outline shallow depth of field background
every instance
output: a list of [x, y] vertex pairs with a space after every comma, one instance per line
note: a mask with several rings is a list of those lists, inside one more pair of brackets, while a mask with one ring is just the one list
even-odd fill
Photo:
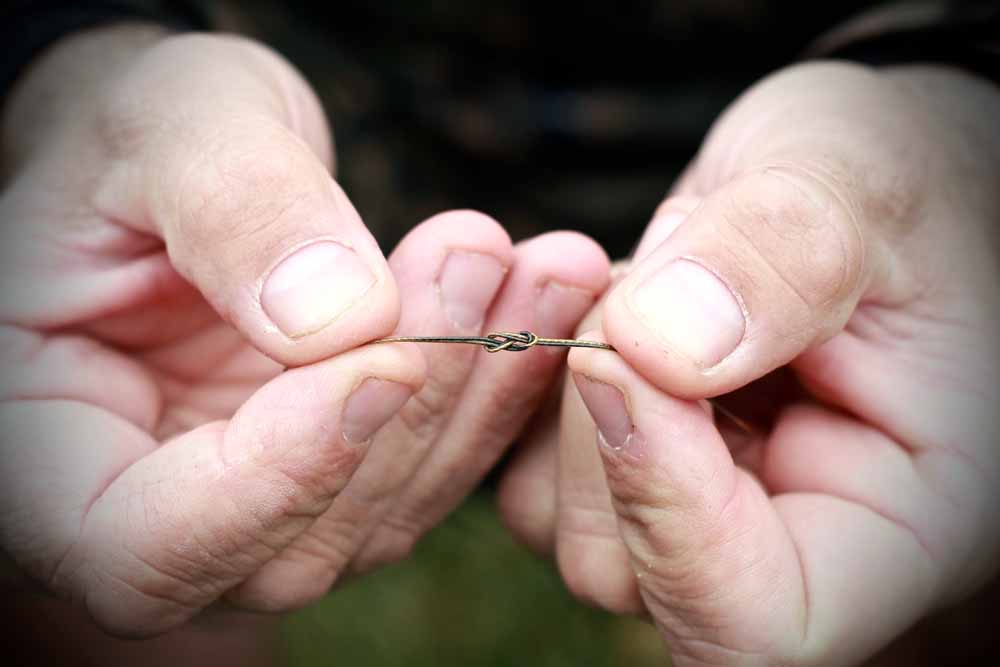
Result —
[[553, 567], [514, 544], [497, 519], [488, 492], [474, 495], [463, 507], [419, 545], [413, 559], [337, 589], [317, 606], [295, 614], [285, 625], [284, 646], [292, 667], [367, 665], [382, 667], [411, 667], [415, 665], [529, 665], [537, 667], [576, 667], [582, 665], [625, 665], [639, 667], [667, 665], [666, 651], [652, 626], [638, 619], [616, 618], [577, 603], [566, 592]]

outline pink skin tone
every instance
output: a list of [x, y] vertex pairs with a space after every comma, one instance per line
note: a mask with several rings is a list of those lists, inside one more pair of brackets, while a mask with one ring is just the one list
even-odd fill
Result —
[[[700, 153], [657, 213], [632, 262], [619, 267], [614, 286], [578, 331], [614, 344], [620, 354], [574, 349], [558, 422], [544, 424], [509, 470], [501, 488], [501, 508], [513, 532], [541, 552], [554, 554], [568, 587], [583, 600], [614, 611], [647, 614], [665, 637], [676, 665], [852, 665], [867, 660], [922, 617], [960, 601], [995, 577], [1000, 554], [1000, 428], [995, 407], [1000, 368], [995, 348], [1000, 332], [999, 195], [990, 187], [1000, 166], [1000, 92], [955, 69], [921, 67], [875, 70], [838, 63], [792, 67], [759, 83], [721, 117]], [[724, 437], [700, 400], [749, 386], [774, 420], [753, 436]], [[804, 389], [787, 405], [775, 369], [791, 370]], [[896, 664], [916, 664], [912, 652]]]
[[[121, 26], [68, 39], [38, 62], [5, 109], [2, 143], [14, 178], [0, 200], [5, 225], [0, 240], [0, 424], [0, 533], [10, 582], [29, 580], [70, 601], [30, 602], [40, 618], [60, 617], [107, 663], [112, 655], [128, 662], [238, 664], [267, 633], [265, 623], [225, 609], [280, 612], [310, 603], [343, 578], [399, 559], [483, 477], [541, 403], [565, 355], [542, 350], [500, 358], [469, 348], [364, 344], [391, 333], [438, 334], [525, 327], [553, 336], [568, 336], [609, 283], [608, 259], [589, 239], [563, 231], [513, 245], [498, 223], [471, 211], [448, 212], [417, 226], [386, 260], [334, 178], [332, 143], [314, 94], [288, 64], [259, 45], [232, 37], [165, 37], [154, 29]], [[996, 89], [952, 70], [926, 68], [875, 71], [853, 66], [820, 64], [791, 68], [760, 83], [725, 114], [586, 326], [621, 352], [573, 351], [560, 412], [528, 437], [502, 488], [501, 507], [514, 532], [555, 558], [569, 588], [582, 599], [615, 611], [647, 613], [668, 641], [676, 664], [852, 664], [867, 658], [927, 612], [958, 599], [994, 576], [1000, 540], [995, 389], [998, 385], [997, 193], [984, 187], [1000, 166], [994, 123], [1000, 112]], [[736, 390], [788, 365], [813, 399], [781, 409], [771, 431], [739, 443], [721, 434], [700, 399]], [[159, 638], [141, 658], [96, 629], [119, 635]], [[192, 651], [199, 642], [220, 647], [223, 657]]]
[[[82, 34], [47, 54], [16, 92], [4, 117], [5, 146], [17, 177], [0, 200], [5, 225], [1, 242], [0, 407], [4, 454], [0, 463], [0, 538], [11, 559], [0, 573], [7, 584], [29, 583], [67, 600], [43, 600], [31, 592], [18, 593], [27, 627], [43, 627], [55, 620], [101, 664], [240, 664], [268, 653], [274, 623], [239, 611], [283, 612], [311, 603], [342, 579], [404, 557], [419, 538], [459, 503], [510, 445], [565, 362], [565, 353], [545, 351], [499, 359], [470, 348], [363, 344], [389, 334], [464, 334], [522, 326], [567, 337], [609, 282], [609, 262], [597, 244], [574, 232], [553, 232], [514, 245], [497, 222], [471, 210], [445, 213], [416, 226], [386, 260], [332, 176], [331, 143], [314, 95], [286, 62], [259, 45], [231, 37], [189, 36], [167, 38], [153, 29], [123, 27]], [[124, 643], [107, 635], [158, 638], [149, 644]]]

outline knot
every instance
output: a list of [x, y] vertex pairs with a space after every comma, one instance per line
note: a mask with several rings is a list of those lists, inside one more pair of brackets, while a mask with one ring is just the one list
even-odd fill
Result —
[[540, 338], [535, 334], [529, 331], [523, 331], [515, 333], [509, 332], [488, 333], [484, 338], [490, 342], [482, 342], [487, 352], [492, 353], [504, 350], [515, 351], [524, 351], [536, 345]]

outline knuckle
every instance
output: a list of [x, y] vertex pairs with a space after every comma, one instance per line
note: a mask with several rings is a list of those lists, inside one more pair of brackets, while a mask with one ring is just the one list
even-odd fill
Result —
[[286, 550], [288, 557], [321, 565], [324, 570], [331, 572], [334, 576], [345, 568], [366, 536], [363, 527], [356, 521], [337, 516], [331, 512], [320, 516], [310, 532], [304, 534]]
[[283, 241], [280, 222], [296, 209], [310, 203], [316, 196], [315, 179], [309, 176], [316, 168], [287, 136], [285, 130], [260, 119], [252, 121], [255, 127], [228, 127], [223, 136], [215, 137], [211, 145], [201, 148], [192, 162], [176, 166], [175, 186], [167, 214], [176, 223], [178, 235], [188, 244], [196, 245], [249, 241], [262, 237], [278, 247]]
[[[97, 132], [105, 148], [113, 158], [124, 163], [149, 193], [149, 216], [163, 225], [169, 241], [188, 241], [187, 248], [259, 236], [263, 231], [268, 241], [282, 226], [271, 225], [292, 208], [331, 197], [329, 171], [300, 135], [312, 135], [299, 126], [302, 115], [321, 117], [311, 96], [298, 93], [309, 88], [280, 57], [263, 46], [242, 38], [195, 35], [168, 37], [142, 56], [100, 99], [97, 114]], [[211, 62], [211, 67], [179, 67], [177, 63]]]
[[606, 509], [598, 507], [589, 506], [580, 502], [574, 502], [571, 495], [563, 497], [563, 503], [560, 509], [558, 529], [561, 539], [587, 542], [591, 541], [603, 544], [615, 544], [620, 542], [617, 519], [614, 512], [610, 507]]
[[818, 166], [786, 163], [773, 163], [753, 173], [743, 185], [737, 197], [739, 214], [729, 220], [752, 245], [778, 277], [811, 310], [822, 310], [835, 305], [855, 294], [861, 281], [865, 259], [865, 244], [858, 208], [844, 193], [851, 191], [835, 173]]
[[667, 558], [678, 563], [696, 562], [700, 555], [724, 550], [726, 544], [733, 539], [734, 528], [738, 531], [744, 521], [745, 507], [738, 485], [734, 480], [729, 489], [722, 490], [718, 477], [703, 475], [672, 492], [661, 492], [652, 496], [647, 492], [637, 491], [631, 500], [626, 500], [616, 491], [619, 501], [615, 506], [618, 519], [629, 534], [641, 538], [632, 542], [651, 559]]
[[[483, 403], [491, 406], [491, 410], [478, 419], [473, 432], [478, 435], [476, 447], [470, 454], [480, 458], [485, 454], [493, 458], [498, 457], [508, 447], [544, 397], [555, 369], [535, 367], [522, 374], [506, 373], [497, 374], [490, 385], [482, 390]], [[525, 380], [531, 370], [534, 374], [530, 381]], [[511, 370], [522, 370], [515, 365]]]
[[772, 576], [763, 551], [753, 548], [753, 536], [760, 533], [761, 524], [750, 515], [742, 496], [734, 495], [716, 507], [695, 512], [677, 512], [669, 510], [631, 512], [622, 516], [623, 529], [631, 538], [629, 542], [638, 562], [642, 564], [644, 589], [652, 610], [675, 610], [700, 624], [710, 624], [728, 608], [737, 604], [745, 606], [755, 603], [734, 583], [760, 576]]
[[446, 421], [450, 417], [458, 397], [460, 385], [451, 379], [442, 377], [440, 372], [428, 376], [423, 386], [398, 412], [399, 421], [405, 428], [410, 436], [411, 445], [428, 446], [442, 429]]
[[158, 635], [178, 625], [199, 612], [203, 606], [187, 585], [175, 579], [139, 568], [138, 573], [123, 569], [123, 564], [116, 562], [93, 562], [88, 567], [87, 586], [80, 592], [83, 602], [94, 623], [113, 636], [125, 638], [146, 638]]
[[[305, 511], [306, 514], [318, 513], [324, 510], [332, 499], [338, 495], [347, 485], [363, 459], [365, 452], [365, 448], [340, 445], [323, 447], [323, 443], [315, 443], [319, 446], [307, 446], [308, 451], [315, 454], [311, 456], [302, 452], [287, 451], [283, 454], [288, 465], [282, 465], [285, 477], [292, 482], [296, 490], [287, 495], [284, 509], [289, 513]], [[310, 460], [310, 465], [301, 465], [304, 459]], [[309, 506], [316, 504], [315, 510]]]

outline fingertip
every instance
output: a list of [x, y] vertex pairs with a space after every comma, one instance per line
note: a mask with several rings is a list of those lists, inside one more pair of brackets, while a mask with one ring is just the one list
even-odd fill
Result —
[[327, 366], [325, 373], [341, 375], [353, 373], [356, 377], [377, 377], [381, 379], [407, 385], [415, 392], [420, 390], [426, 378], [427, 364], [424, 355], [415, 343], [405, 342], [393, 342], [391, 343], [375, 343], [358, 348], [342, 355], [335, 360], [324, 362]]
[[713, 396], [723, 392], [716, 385], [714, 374], [704, 372], [687, 358], [666, 347], [644, 320], [637, 316], [630, 302], [637, 269], [633, 269], [631, 273], [618, 283], [610, 292], [605, 300], [602, 315], [602, 330], [607, 342], [612, 345], [624, 361], [642, 376], [670, 395], [689, 400], [695, 400]]
[[[612, 351], [595, 348], [577, 347], [571, 349], [567, 358], [567, 364], [572, 373], [588, 377], [601, 377], [610, 374], [607, 364], [613, 364], [618, 356], [617, 350]], [[592, 329], [584, 332], [576, 337], [577, 340], [601, 343], [608, 343], [602, 331], [598, 329]]]
[[[556, 516], [556, 462], [554, 441], [537, 441], [525, 444], [505, 471], [497, 492], [497, 502], [501, 521], [518, 542], [540, 555], [550, 555], [554, 548]], [[557, 437], [554, 431], [544, 435], [547, 439]]]
[[456, 333], [478, 333], [489, 309], [497, 297], [515, 260], [511, 241], [501, 226], [490, 217], [474, 211], [449, 211], [426, 220], [404, 237], [389, 258], [389, 265], [407, 302], [403, 312], [403, 325], [409, 330], [430, 328], [440, 334], [450, 330]]
[[547, 279], [585, 291], [596, 296], [604, 291], [609, 284], [611, 267], [610, 260], [601, 246], [588, 236], [575, 231], [561, 230], [546, 233], [521, 242], [516, 247], [518, 264], [534, 268]]
[[391, 369], [392, 380], [408, 385], [416, 393], [422, 388], [426, 380], [428, 369], [426, 358], [417, 345], [413, 343], [397, 343], [393, 344], [377, 344], [389, 351], [394, 355], [385, 361], [386, 369]]
[[[617, 354], [598, 349], [576, 348], [569, 355], [569, 364], [576, 386], [601, 434], [603, 453], [612, 455], [606, 461], [606, 465], [630, 464], [641, 460], [641, 466], [656, 475], [675, 466], [675, 458], [690, 448], [693, 443], [711, 442], [716, 446], [700, 451], [697, 458], [714, 465], [731, 461], [711, 416], [695, 401], [673, 396], [652, 385]], [[587, 332], [581, 339], [602, 341], [601, 336], [596, 332]]]
[[[317, 468], [325, 463], [337, 469], [343, 468], [340, 438], [330, 436], [343, 430], [343, 412], [353, 393], [370, 378], [391, 385], [402, 385], [415, 394], [423, 385], [426, 375], [426, 363], [417, 346], [411, 343], [384, 343], [360, 347], [322, 361], [288, 370], [257, 391], [235, 414], [227, 427], [223, 450], [223, 458], [242, 458], [243, 454], [231, 454], [257, 445], [264, 433], [272, 442], [266, 457], [281, 456], [283, 451], [296, 451], [296, 459], [308, 456], [308, 450], [312, 448], [312, 467]], [[282, 415], [289, 415], [289, 422], [281, 429], [276, 431], [273, 425]], [[282, 464], [298, 465], [289, 459]]]
[[533, 319], [526, 313], [521, 328], [533, 327], [543, 337], [563, 337], [571, 334], [605, 289], [610, 279], [610, 264], [603, 250], [586, 236], [572, 232], [551, 232], [519, 243], [515, 248], [516, 264], [505, 287], [508, 298], [533, 306], [534, 314]]
[[701, 198], [689, 195], [670, 196], [659, 205], [633, 254], [633, 261], [637, 262], [643, 260], [655, 249], [670, 237], [701, 203]]
[[425, 266], [430, 256], [443, 258], [449, 250], [456, 249], [494, 256], [505, 268], [513, 264], [513, 244], [505, 229], [492, 217], [474, 210], [462, 209], [446, 211], [435, 215], [415, 226], [400, 242], [389, 258], [390, 266], [395, 274], [406, 273], [413, 268], [411, 264], [423, 262]]

